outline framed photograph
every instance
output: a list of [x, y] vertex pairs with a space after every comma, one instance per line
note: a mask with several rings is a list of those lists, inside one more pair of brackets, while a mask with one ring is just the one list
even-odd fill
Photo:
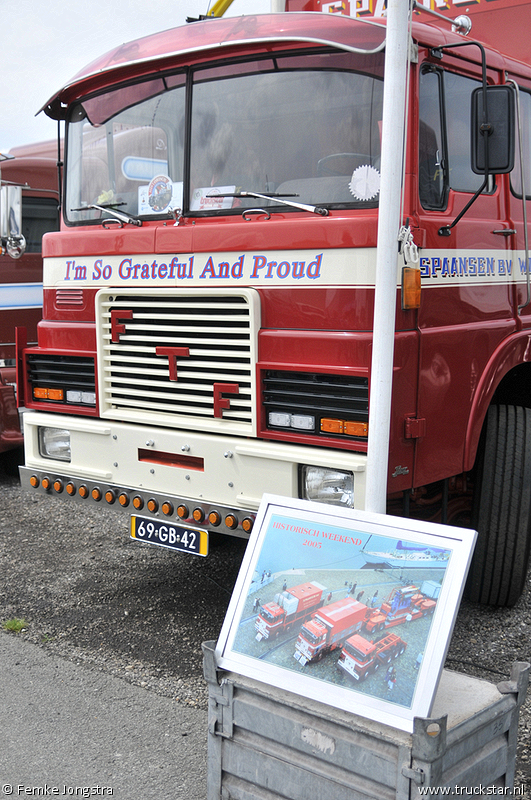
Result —
[[476, 537], [475, 531], [264, 494], [216, 648], [217, 664], [222, 668], [410, 732], [415, 716], [429, 717], [450, 640]]

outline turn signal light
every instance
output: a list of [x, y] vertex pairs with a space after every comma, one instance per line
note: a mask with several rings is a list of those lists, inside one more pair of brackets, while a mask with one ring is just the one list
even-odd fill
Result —
[[324, 433], [342, 434], [362, 438], [366, 438], [368, 435], [368, 424], [364, 422], [350, 421], [345, 421], [340, 419], [330, 418], [321, 418], [320, 430]]
[[245, 518], [242, 522], [242, 528], [246, 533], [250, 533], [252, 530], [254, 522], [253, 519], [249, 518]]
[[197, 522], [201, 523], [205, 520], [205, 515], [203, 509], [199, 507], [197, 507], [193, 510], [192, 515], [193, 519]]
[[238, 525], [238, 520], [236, 516], [232, 514], [228, 514], [225, 518], [225, 525], [230, 529], [235, 529]]
[[59, 389], [40, 387], [35, 387], [33, 390], [33, 395], [35, 399], [45, 399], [59, 401], [64, 401], [64, 393], [63, 389]]

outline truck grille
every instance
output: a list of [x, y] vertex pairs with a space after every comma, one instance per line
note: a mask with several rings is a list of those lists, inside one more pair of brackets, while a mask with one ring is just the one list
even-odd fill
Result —
[[260, 322], [258, 298], [252, 289], [236, 293], [230, 290], [205, 291], [180, 289], [169, 293], [165, 291], [114, 293], [102, 292], [98, 295], [100, 384], [102, 395], [102, 414], [135, 421], [153, 416], [163, 425], [165, 420], [185, 425], [188, 417], [197, 428], [248, 433], [254, 431], [255, 343]]
[[27, 355], [28, 378], [33, 390], [42, 386], [57, 389], [62, 389], [65, 394], [70, 391], [95, 393], [95, 370], [94, 359], [90, 357], [78, 357], [61, 355], [39, 354], [35, 353]]
[[[268, 412], [307, 414], [316, 417], [315, 434], [321, 431], [321, 420], [331, 417], [347, 421], [368, 423], [369, 391], [367, 378], [362, 376], [296, 372], [275, 370], [266, 370], [263, 376], [263, 390], [264, 404]], [[271, 423], [267, 426], [274, 429], [276, 425]]]

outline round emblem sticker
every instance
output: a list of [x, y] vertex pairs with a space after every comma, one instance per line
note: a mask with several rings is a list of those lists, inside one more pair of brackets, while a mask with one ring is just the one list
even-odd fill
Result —
[[169, 177], [162, 175], [158, 175], [153, 178], [150, 183], [148, 189], [148, 202], [151, 209], [155, 212], [163, 212], [169, 207], [172, 197], [172, 182]]
[[356, 200], [365, 201], [373, 199], [378, 195], [380, 188], [380, 174], [378, 170], [370, 165], [363, 165], [354, 170], [349, 186], [350, 192]]

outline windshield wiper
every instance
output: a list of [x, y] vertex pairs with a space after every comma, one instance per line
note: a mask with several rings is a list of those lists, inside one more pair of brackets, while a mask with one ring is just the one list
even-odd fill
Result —
[[71, 211], [79, 212], [87, 210], [98, 210], [107, 213], [123, 223], [130, 224], [138, 226], [142, 226], [142, 222], [139, 218], [124, 211], [117, 211], [113, 205], [99, 205], [94, 203], [80, 208], [71, 209]]
[[283, 194], [271, 192], [269, 193], [260, 193], [252, 191], [241, 191], [234, 193], [215, 194], [216, 197], [229, 197], [240, 198], [249, 197], [266, 200], [274, 199], [279, 203], [287, 206], [323, 216], [328, 216], [329, 212], [327, 208], [280, 199], [287, 197], [297, 197], [297, 194]]

